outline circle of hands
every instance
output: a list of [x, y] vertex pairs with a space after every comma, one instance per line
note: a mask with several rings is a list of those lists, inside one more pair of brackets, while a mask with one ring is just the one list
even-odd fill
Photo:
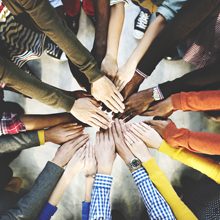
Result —
[[[158, 149], [162, 143], [165, 129], [173, 121], [163, 119], [169, 116], [174, 110], [170, 97], [166, 100], [155, 103], [152, 95], [153, 91], [152, 88], [138, 92], [139, 86], [134, 76], [127, 84], [127, 80], [122, 82], [113, 73], [106, 76], [103, 76], [91, 84], [91, 94], [83, 91], [76, 91], [72, 92], [76, 100], [71, 112], [77, 119], [84, 123], [102, 130], [96, 133], [96, 139], [94, 144], [89, 143], [89, 136], [83, 133], [84, 127], [76, 124], [74, 136], [66, 136], [67, 143], [60, 147], [60, 151], [64, 151], [70, 155], [68, 167], [74, 165], [75, 172], [84, 166], [86, 176], [93, 176], [97, 173], [110, 174], [117, 153], [128, 165], [134, 157], [138, 158], [142, 163], [151, 158], [148, 148]], [[153, 118], [158, 119], [137, 123], [129, 124], [128, 121], [137, 115], [146, 116], [161, 116]], [[108, 114], [111, 110], [113, 114], [113, 120]], [[103, 67], [102, 65], [102, 71], [106, 71]], [[75, 139], [69, 141], [70, 137]]]

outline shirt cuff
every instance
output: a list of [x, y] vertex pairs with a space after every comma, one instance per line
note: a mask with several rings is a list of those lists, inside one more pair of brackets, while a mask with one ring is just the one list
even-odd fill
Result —
[[40, 145], [44, 145], [45, 143], [45, 131], [43, 130], [39, 130], [38, 132], [38, 136]]
[[144, 168], [139, 168], [139, 169], [133, 172], [132, 175], [136, 184], [137, 185], [144, 181], [148, 180], [149, 178], [149, 177]]
[[143, 72], [137, 68], [135, 72], [139, 74], [141, 76], [145, 78], [147, 78], [149, 76], [147, 75]]
[[181, 100], [181, 93], [178, 93], [171, 95], [171, 98], [172, 104], [174, 108], [174, 110], [181, 110], [182, 109]]
[[49, 219], [47, 220], [51, 219], [51, 218], [55, 213], [57, 211], [57, 207], [52, 205], [49, 203], [48, 203], [44, 206], [43, 210], [40, 215], [39, 220], [45, 220]]
[[84, 217], [89, 216], [90, 208], [90, 204], [92, 203], [83, 201], [82, 204], [82, 219], [87, 219]]
[[110, 189], [112, 184], [113, 178], [112, 176], [108, 175], [100, 174], [96, 174], [94, 185], [94, 187], [100, 187]]

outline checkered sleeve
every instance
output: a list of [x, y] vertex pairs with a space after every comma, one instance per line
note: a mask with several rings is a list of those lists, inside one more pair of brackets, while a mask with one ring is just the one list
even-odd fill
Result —
[[26, 129], [24, 125], [20, 120], [18, 116], [18, 115], [11, 113], [3, 112], [1, 117], [0, 120], [0, 136], [10, 134], [10, 135], [15, 134], [26, 131]]
[[110, 199], [110, 193], [113, 177], [109, 176], [110, 175], [97, 174], [95, 180], [93, 187], [91, 203], [90, 208], [89, 220], [111, 220], [111, 216]]
[[132, 173], [135, 182], [138, 187], [140, 193], [147, 209], [148, 214], [151, 220], [156, 220], [160, 219], [167, 220], [175, 220], [175, 218], [168, 204], [167, 203], [155, 187], [151, 181], [148, 175], [144, 169], [142, 168], [141, 168]]

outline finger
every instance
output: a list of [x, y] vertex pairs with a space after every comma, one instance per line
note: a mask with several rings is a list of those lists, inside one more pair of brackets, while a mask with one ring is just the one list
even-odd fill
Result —
[[132, 151], [132, 144], [128, 143], [130, 142], [125, 138], [125, 142], [129, 149]]
[[150, 111], [148, 110], [146, 111], [142, 113], [141, 112], [141, 116], [153, 116], [158, 114], [154, 111]]
[[66, 137], [68, 140], [71, 140], [76, 138], [82, 135], [82, 133], [80, 132], [76, 133], [75, 133]]
[[123, 138], [123, 135], [120, 123], [118, 119], [116, 119], [115, 122], [115, 126], [117, 133], [120, 138]]
[[117, 108], [108, 100], [102, 102], [105, 104], [110, 110], [111, 108], [111, 112], [112, 110], [114, 113], [118, 113], [119, 112]]
[[126, 133], [129, 138], [134, 142], [137, 142], [141, 140], [135, 135], [131, 132], [128, 132]]
[[99, 109], [97, 109], [96, 114], [100, 115], [101, 116], [102, 116], [105, 121], [110, 122], [111, 121], [109, 117], [106, 113]]
[[148, 125], [143, 122], [140, 122], [140, 126], [141, 126], [145, 129], [147, 130], [151, 130], [152, 128]]
[[114, 89], [114, 93], [120, 100], [122, 103], [124, 100], [124, 99], [120, 92], [116, 89]]
[[124, 103], [123, 103], [119, 97], [115, 94], [112, 96], [115, 101], [116, 101], [123, 111], [124, 111], [125, 107]]
[[88, 140], [89, 138], [88, 134], [85, 134], [83, 135], [78, 138], [74, 140], [74, 145], [78, 145], [79, 144], [85, 140]]
[[[95, 123], [104, 129], [106, 129], [110, 126], [110, 122], [102, 118], [100, 115], [96, 114], [92, 116], [91, 121]], [[96, 123], [97, 122], [99, 123]]]
[[119, 93], [120, 92], [123, 90], [127, 83], [126, 82], [122, 82], [118, 89]]
[[135, 142], [131, 139], [133, 138], [129, 138], [131, 137], [127, 134], [128, 132], [125, 134], [124, 133], [125, 141], [126, 141], [130, 144], [133, 144]]
[[118, 104], [118, 103], [114, 98], [112, 95], [108, 100], [109, 103], [113, 106], [114, 106], [115, 109], [117, 109], [117, 112], [115, 113], [120, 112], [122, 113], [124, 110], [120, 105], [122, 105], [124, 108], [124, 104], [120, 101], [120, 104]]
[[127, 131], [124, 121], [120, 119], [119, 121], [122, 132], [125, 133]]
[[138, 130], [133, 127], [131, 127], [130, 130], [132, 133], [142, 140], [143, 140], [142, 135], [141, 133], [137, 131]]
[[84, 129], [80, 128], [79, 129], [75, 129], [71, 128], [73, 129], [69, 128], [65, 131], [65, 133], [68, 137], [68, 135], [72, 135], [72, 134], [80, 132], [83, 133]]
[[108, 126], [104, 124], [97, 119], [93, 116], [90, 120], [90, 122], [94, 123], [96, 127], [97, 126], [98, 128], [107, 129], [108, 127]]
[[91, 120], [87, 122], [87, 124], [94, 128], [99, 130], [100, 128], [101, 127], [97, 126], [97, 124], [92, 121], [92, 118]]

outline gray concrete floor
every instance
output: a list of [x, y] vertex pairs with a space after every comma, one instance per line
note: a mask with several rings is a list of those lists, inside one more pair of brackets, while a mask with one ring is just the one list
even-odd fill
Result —
[[[111, 196], [113, 209], [118, 210], [124, 215], [127, 220], [137, 220], [144, 219], [145, 210], [142, 202], [128, 170], [119, 157], [117, 158], [113, 170], [114, 181]], [[24, 187], [29, 187], [34, 180], [43, 168], [47, 161], [52, 158], [58, 146], [48, 143], [44, 146], [23, 151], [17, 160], [15, 160], [12, 165], [16, 175], [25, 179]], [[35, 62], [35, 67], [42, 72], [42, 80], [53, 85], [64, 89], [71, 90], [79, 89], [79, 87], [69, 71], [68, 64], [56, 61], [44, 54], [40, 60]], [[59, 210], [52, 220], [76, 220], [80, 219], [81, 213], [81, 204], [84, 194], [84, 178], [82, 173], [75, 177], [59, 205]], [[148, 88], [160, 82], [169, 80], [185, 74], [190, 70], [190, 66], [182, 61], [162, 61], [158, 66], [153, 75], [144, 82], [141, 89]], [[132, 34], [133, 26], [133, 22], [138, 12], [138, 8], [134, 5], [126, 6], [126, 19], [120, 46], [119, 59], [119, 65], [123, 63], [135, 47], [138, 41], [134, 39]], [[202, 130], [206, 128], [206, 124], [199, 113], [187, 113], [177, 112], [171, 117], [178, 126], [185, 127], [195, 130]], [[162, 154], [152, 151], [162, 170], [166, 173], [168, 177], [178, 185], [178, 178], [183, 166]], [[35, 100], [25, 100], [19, 95], [12, 95], [8, 93], [7, 96], [9, 100], [14, 100], [22, 104], [25, 108], [26, 112], [32, 114], [37, 113], [46, 114], [60, 111], [44, 105]], [[89, 20], [82, 13], [79, 34], [79, 38], [86, 47], [90, 49], [94, 38], [94, 30]], [[87, 129], [93, 139], [95, 133], [94, 129]], [[143, 120], [142, 116], [135, 119], [135, 121]]]

